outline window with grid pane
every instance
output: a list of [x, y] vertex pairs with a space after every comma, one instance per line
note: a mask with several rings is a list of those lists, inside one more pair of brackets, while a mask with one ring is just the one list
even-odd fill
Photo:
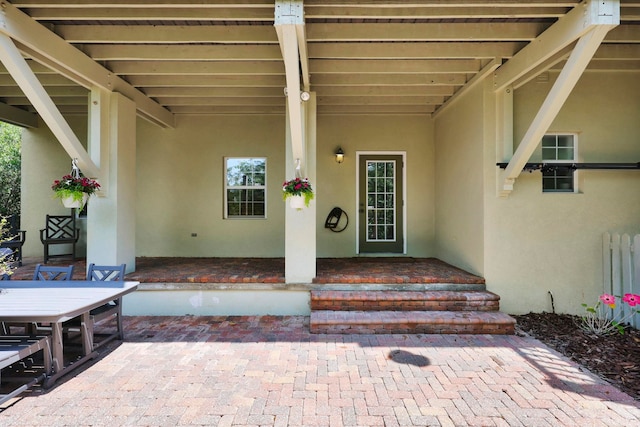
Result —
[[225, 214], [225, 218], [266, 218], [266, 158], [225, 158], [225, 168], [226, 172], [225, 189], [226, 207]]
[[[572, 163], [576, 161], [577, 153], [576, 135], [572, 134], [549, 134], [542, 137], [542, 158], [543, 162], [551, 165], [554, 163]], [[559, 167], [542, 171], [542, 184], [543, 192], [575, 192], [575, 172], [573, 169]]]

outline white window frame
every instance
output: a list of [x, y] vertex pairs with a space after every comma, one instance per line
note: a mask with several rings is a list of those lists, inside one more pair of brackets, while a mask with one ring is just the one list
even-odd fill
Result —
[[[560, 163], [576, 163], [578, 158], [578, 134], [570, 132], [547, 132], [544, 137], [553, 136], [557, 137], [562, 136], [571, 136], [573, 139], [573, 159], [559, 159], [556, 152], [556, 159], [545, 159], [542, 141], [540, 142], [542, 162], [547, 164]], [[572, 189], [567, 189], [569, 190], [559, 188], [549, 189], [545, 189], [545, 180], [544, 171], [542, 174], [542, 193], [557, 193], [572, 194], [578, 192], [578, 171], [573, 169], [572, 176]], [[556, 142], [556, 151], [558, 147]]]
[[[224, 191], [223, 192], [224, 203], [223, 208], [223, 215], [224, 219], [241, 220], [247, 219], [251, 220], [267, 218], [267, 157], [252, 157], [230, 156], [228, 157], [224, 157], [223, 170]], [[264, 190], [264, 215], [229, 215], [228, 202], [228, 189], [243, 190]], [[264, 161], [264, 185], [229, 185], [228, 176], [228, 160], [260, 160]]]

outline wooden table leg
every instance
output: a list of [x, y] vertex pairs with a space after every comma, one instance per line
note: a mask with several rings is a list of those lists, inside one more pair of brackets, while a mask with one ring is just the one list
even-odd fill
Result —
[[86, 356], [93, 352], [94, 347], [93, 344], [93, 326], [91, 320], [90, 312], [82, 313], [81, 320], [81, 331], [83, 351], [83, 355]]
[[56, 323], [51, 323], [52, 333], [52, 351], [53, 371], [56, 373], [61, 372], [64, 366], [63, 341], [62, 326], [62, 322]]

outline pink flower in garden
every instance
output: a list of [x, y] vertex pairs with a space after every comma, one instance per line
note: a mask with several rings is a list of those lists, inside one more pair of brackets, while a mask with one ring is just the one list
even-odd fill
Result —
[[606, 294], [602, 294], [599, 299], [606, 305], [607, 305], [611, 308], [615, 308], [615, 296], [608, 294], [604, 293]]
[[628, 293], [624, 295], [623, 300], [625, 302], [629, 304], [629, 306], [633, 307], [639, 304], [640, 304], [640, 295], [633, 294], [629, 293]]

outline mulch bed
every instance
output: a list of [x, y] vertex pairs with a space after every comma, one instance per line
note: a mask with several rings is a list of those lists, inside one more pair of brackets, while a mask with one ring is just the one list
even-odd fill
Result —
[[579, 327], [580, 317], [570, 315], [546, 313], [532, 313], [524, 315], [513, 315], [517, 322], [516, 333], [523, 335], [528, 335], [537, 339], [574, 361], [636, 399], [640, 401], [640, 331], [636, 329], [626, 328], [624, 335], [617, 333], [606, 336], [600, 336], [586, 332]]

